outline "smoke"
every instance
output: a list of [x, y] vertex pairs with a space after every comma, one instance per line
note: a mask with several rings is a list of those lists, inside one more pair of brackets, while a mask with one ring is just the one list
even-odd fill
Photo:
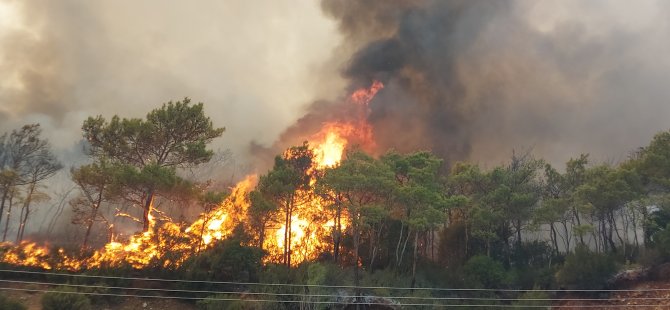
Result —
[[495, 1], [435, 0], [333, 0], [273, 1], [261, 6], [244, 1], [200, 1], [196, 4], [179, 1], [102, 1], [68, 0], [55, 2], [0, 0], [0, 131], [7, 131], [29, 122], [40, 122], [56, 149], [77, 148], [82, 120], [92, 115], [139, 117], [164, 102], [188, 96], [202, 102], [216, 125], [228, 128], [214, 148], [230, 148], [238, 158], [247, 156], [249, 141], [254, 141], [251, 153], [274, 155], [287, 146], [300, 143], [326, 121], [351, 119], [345, 94], [378, 78], [387, 85], [371, 103], [369, 121], [374, 127], [380, 151], [429, 149], [451, 161], [466, 159], [495, 164], [507, 158], [513, 149], [532, 149], [535, 154], [557, 164], [584, 151], [598, 160], [622, 160], [630, 150], [647, 143], [655, 132], [667, 129], [670, 65], [670, 27], [666, 17], [670, 9], [665, 1], [587, 1], [572, 0], [552, 1], [508, 0]]
[[[670, 88], [664, 86], [670, 77], [668, 32], [669, 28], [665, 17], [669, 7], [662, 2], [582, 1], [446, 1], [360, 1], [322, 0], [324, 13], [337, 21], [344, 40], [338, 49], [339, 63], [343, 64], [341, 74], [349, 81], [350, 89], [368, 85], [374, 80], [382, 80], [387, 87], [372, 101], [370, 117], [380, 148], [407, 151], [429, 149], [450, 161], [469, 159], [485, 163], [497, 163], [508, 158], [513, 149], [532, 149], [533, 153], [557, 164], [581, 153], [591, 153], [597, 161], [616, 161], [625, 159], [629, 151], [648, 143], [654, 133], [668, 128]], [[286, 141], [309, 129], [346, 104], [341, 98], [328, 104], [320, 101], [313, 105], [308, 114], [283, 135]]]
[[[27, 232], [46, 232], [52, 218], [57, 218], [59, 201], [72, 186], [68, 168], [83, 163], [81, 126], [85, 118], [96, 115], [130, 117], [142, 117], [165, 102], [189, 97], [195, 102], [204, 102], [206, 113], [217, 127], [227, 127], [223, 137], [214, 141], [213, 149], [230, 149], [240, 165], [244, 164], [249, 142], [272, 143], [283, 129], [299, 117], [305, 104], [329, 89], [316, 84], [314, 72], [328, 70], [321, 65], [338, 43], [334, 22], [323, 18], [318, 4], [310, 0], [281, 0], [259, 5], [246, 1], [202, 1], [150, 0], [146, 1], [116, 0], [89, 1], [85, 0], [44, 1], [30, 0], [0, 0], [0, 135], [28, 123], [40, 123], [44, 134], [66, 167], [46, 184], [51, 200], [40, 204], [31, 216]], [[212, 166], [217, 181], [245, 176], [236, 168]], [[65, 207], [59, 223], [71, 228], [68, 201], [76, 192], [65, 198]]]
[[49, 138], [57, 148], [65, 149], [73, 147], [81, 137], [81, 125], [86, 117], [100, 114], [108, 118], [116, 114], [123, 117], [141, 117], [164, 102], [190, 97], [195, 102], [204, 102], [206, 111], [216, 126], [226, 127], [227, 131], [214, 147], [231, 149], [240, 157], [244, 157], [250, 140], [257, 140], [261, 143], [271, 143], [285, 127], [299, 117], [303, 106], [324, 89], [315, 85], [314, 72], [322, 70], [321, 63], [328, 58], [337, 41], [333, 22], [322, 18], [318, 4], [311, 1], [273, 1], [264, 5], [257, 5], [244, 1], [200, 1], [196, 3], [172, 0], [130, 1], [90, 1], [82, 0], [48, 1], [0, 0], [0, 105], [0, 131], [8, 131], [30, 122], [40, 122]]

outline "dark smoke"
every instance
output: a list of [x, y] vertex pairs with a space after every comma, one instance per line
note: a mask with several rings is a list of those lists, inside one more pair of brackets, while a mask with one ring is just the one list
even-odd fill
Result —
[[[344, 39], [337, 55], [347, 57], [341, 73], [350, 83], [349, 90], [370, 84], [375, 79], [383, 81], [386, 86], [372, 102], [369, 120], [373, 125], [380, 148], [407, 151], [429, 149], [450, 161], [468, 159], [494, 164], [508, 158], [514, 149], [528, 149], [556, 164], [580, 153], [592, 153], [597, 160], [624, 160], [629, 151], [646, 144], [655, 132], [667, 129], [668, 124], [670, 89], [662, 82], [670, 80], [667, 44], [654, 42], [667, 34], [670, 27], [661, 22], [663, 14], [650, 14], [658, 4], [646, 3], [653, 9], [641, 14], [637, 6], [616, 2], [611, 5], [627, 10], [623, 16], [607, 15], [617, 10], [604, 10], [611, 2], [562, 2], [538, 4], [532, 1], [491, 0], [387, 1], [322, 0], [322, 8], [327, 15], [335, 19]], [[284, 133], [280, 146], [313, 129], [331, 113], [343, 109], [344, 101], [339, 100], [324, 107], [323, 102], [317, 102], [299, 122]], [[632, 22], [623, 18], [636, 13], [639, 20], [634, 28]], [[555, 19], [533, 16], [539, 11]], [[562, 9], [571, 15], [559, 17]], [[659, 12], [667, 12], [667, 8], [659, 7]]]

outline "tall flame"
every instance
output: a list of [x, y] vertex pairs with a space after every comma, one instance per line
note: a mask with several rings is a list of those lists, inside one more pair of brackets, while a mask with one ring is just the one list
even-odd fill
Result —
[[[257, 175], [249, 175], [233, 188], [229, 197], [219, 206], [201, 214], [192, 224], [185, 228], [169, 221], [159, 222], [150, 214], [150, 230], [136, 234], [124, 242], [110, 242], [87, 258], [79, 259], [67, 255], [62, 248], [52, 253], [48, 247], [25, 241], [17, 245], [6, 243], [0, 244], [0, 252], [4, 253], [0, 261], [17, 265], [54, 269], [76, 270], [106, 266], [111, 267], [127, 264], [138, 269], [157, 264], [167, 268], [179, 266], [189, 257], [211, 246], [215, 241], [224, 239], [231, 234], [237, 224], [245, 222], [249, 205], [248, 194], [255, 186], [258, 180]], [[372, 127], [367, 122], [368, 105], [383, 86], [381, 82], [376, 81], [368, 88], [358, 89], [352, 93], [348, 101], [357, 105], [362, 112], [351, 120], [324, 123], [320, 131], [308, 136], [314, 156], [314, 170], [321, 170], [336, 166], [341, 160], [346, 149], [352, 143], [370, 149], [375, 147]], [[300, 191], [296, 194], [303, 203], [297, 207], [291, 219], [291, 249], [292, 261], [296, 263], [316, 259], [319, 254], [329, 250], [330, 244], [329, 239], [335, 234], [336, 222], [323, 200], [311, 190]], [[268, 253], [266, 262], [280, 262], [284, 245], [284, 237], [287, 227], [282, 224], [268, 230], [263, 246]], [[342, 218], [337, 222], [340, 229], [345, 229], [347, 225], [346, 219]], [[283, 223], [279, 214], [276, 223]]]

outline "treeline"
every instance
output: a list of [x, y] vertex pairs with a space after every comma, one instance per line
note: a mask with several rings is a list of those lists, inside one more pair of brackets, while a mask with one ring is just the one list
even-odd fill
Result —
[[[202, 243], [193, 246], [194, 255], [175, 271], [159, 267], [151, 272], [193, 280], [286, 282], [337, 285], [490, 288], [602, 288], [618, 267], [629, 264], [655, 265], [670, 259], [670, 132], [661, 132], [646, 146], [635, 151], [628, 160], [617, 164], [592, 163], [584, 153], [568, 161], [564, 167], [556, 167], [529, 154], [513, 154], [507, 163], [487, 169], [469, 162], [447, 163], [429, 152], [405, 154], [390, 152], [376, 158], [357, 150], [349, 150], [337, 166], [317, 169], [316, 156], [307, 142], [276, 157], [273, 168], [259, 178], [258, 186], [246, 198], [250, 205], [232, 236], [201, 252]], [[114, 217], [133, 217], [145, 232], [171, 216], [155, 207], [156, 200], [183, 206], [198, 206], [200, 211], [209, 211], [219, 206], [227, 193], [212, 190], [210, 183], [184, 178], [179, 172], [208, 162], [214, 154], [206, 146], [223, 133], [204, 114], [203, 106], [186, 100], [168, 103], [139, 119], [91, 117], [84, 122], [83, 130], [89, 162], [70, 171], [79, 193], [70, 202], [74, 223], [82, 225], [83, 250], [89, 247], [91, 236], [114, 231]], [[34, 203], [47, 198], [43, 193], [44, 181], [61, 169], [38, 125], [27, 125], [0, 138], [0, 230], [6, 240], [10, 220], [19, 212], [16, 240], [21, 241]], [[323, 229], [309, 250], [318, 254], [305, 257], [306, 248], [293, 248], [295, 215], [308, 216], [307, 230]], [[270, 253], [266, 243], [284, 225], [280, 253]]]
[[[41, 129], [39, 124], [30, 124], [8, 133], [0, 135], [0, 231], [2, 235], [2, 242], [9, 241], [19, 242], [23, 240], [26, 227], [33, 212], [34, 204], [42, 202], [50, 198], [44, 190], [44, 181], [56, 174], [63, 167], [54, 155], [47, 140], [41, 137]], [[15, 221], [17, 225], [15, 235], [8, 235], [10, 224], [18, 212], [18, 217]]]
[[[69, 175], [72, 182], [72, 190], [59, 197], [69, 208], [72, 223], [79, 226], [77, 238], [83, 251], [91, 248], [91, 239], [95, 238], [97, 245], [112, 241], [120, 232], [117, 226], [124, 224], [118, 220], [124, 218], [141, 225], [144, 232], [153, 224], [171, 220], [171, 214], [155, 209], [156, 201], [185, 208], [197, 205], [205, 207], [218, 196], [218, 203], [225, 196], [206, 191], [210, 184], [185, 177], [184, 169], [191, 168], [210, 161], [215, 153], [206, 146], [214, 139], [222, 135], [224, 128], [215, 128], [210, 120], [204, 113], [202, 103], [194, 104], [187, 98], [181, 101], [169, 102], [149, 112], [145, 118], [122, 118], [115, 116], [108, 120], [101, 116], [91, 117], [84, 121], [82, 128], [84, 141], [82, 150], [87, 157], [85, 164], [70, 168]], [[62, 165], [56, 158], [48, 141], [44, 138], [39, 124], [29, 124], [0, 137], [0, 231], [3, 241], [21, 242], [35, 204], [50, 199], [45, 181], [62, 169]], [[15, 232], [17, 236], [9, 236], [7, 232]], [[19, 211], [19, 218], [15, 221], [15, 214]]]
[[[391, 152], [376, 159], [358, 151], [349, 152], [338, 166], [320, 171], [311, 169], [313, 156], [307, 144], [289, 149], [284, 155], [276, 158], [274, 168], [261, 178], [257, 190], [251, 194], [252, 203], [249, 230], [256, 239], [255, 246], [262, 247], [268, 219], [284, 219], [287, 228], [296, 209], [305, 202], [304, 191], [310, 186], [326, 208], [322, 215], [335, 224], [330, 235], [331, 247], [321, 259], [356, 268], [353, 281], [357, 284], [359, 267], [369, 272], [392, 269], [411, 276], [410, 286], [415, 284], [418, 264], [435, 264], [456, 271], [474, 259], [500, 264], [506, 269], [525, 269], [536, 264], [546, 264], [542, 268], [553, 268], [572, 255], [607, 257], [630, 263], [639, 262], [656, 263], [668, 259], [670, 211], [667, 198], [670, 187], [670, 132], [662, 132], [655, 136], [649, 145], [636, 151], [629, 160], [619, 164], [592, 164], [584, 153], [568, 161], [565, 167], [558, 168], [529, 154], [513, 154], [508, 163], [485, 170], [472, 163], [455, 163], [447, 170], [443, 161], [426, 151], [403, 155]], [[283, 263], [291, 267], [290, 231], [285, 234]], [[548, 287], [553, 280], [545, 283], [525, 283]], [[347, 222], [345, 231], [338, 223]]]
[[[508, 163], [488, 169], [466, 162], [448, 165], [428, 152], [401, 154], [391, 152], [376, 158], [355, 150], [348, 152], [337, 166], [320, 170], [312, 169], [314, 157], [308, 144], [293, 147], [275, 159], [274, 168], [261, 177], [257, 188], [250, 195], [249, 221], [227, 240], [189, 260], [180, 270], [183, 278], [230, 281], [327, 285], [350, 285], [375, 288], [349, 290], [347, 294], [400, 297], [402, 302], [449, 305], [498, 304], [541, 307], [550, 305], [552, 299], [560, 297], [560, 290], [602, 290], [613, 284], [615, 272], [622, 269], [658, 266], [670, 259], [670, 132], [661, 132], [654, 137], [649, 145], [635, 151], [628, 160], [618, 164], [592, 163], [585, 153], [569, 160], [564, 167], [556, 167], [529, 154], [513, 154]], [[261, 264], [267, 230], [278, 225], [291, 225], [294, 213], [318, 198], [323, 210], [313, 216], [313, 221], [333, 224], [325, 239], [330, 243], [318, 258], [298, 264], [290, 262], [300, 251], [290, 248], [290, 233], [284, 233], [283, 254], [274, 258], [278, 264]], [[316, 287], [269, 287], [260, 291], [278, 295], [277, 300], [301, 301], [308, 308], [310, 299], [301, 300], [300, 294], [334, 294], [332, 289]], [[203, 310], [226, 306], [249, 307], [245, 302], [202, 301]], [[260, 305], [254, 309], [291, 309], [286, 305]], [[447, 290], [397, 290], [393, 287], [441, 288]], [[491, 289], [479, 291], [451, 291], [447, 289]], [[258, 291], [253, 287], [237, 287], [241, 291]], [[214, 275], [203, 270], [217, 270]], [[602, 298], [606, 293], [595, 293]]]

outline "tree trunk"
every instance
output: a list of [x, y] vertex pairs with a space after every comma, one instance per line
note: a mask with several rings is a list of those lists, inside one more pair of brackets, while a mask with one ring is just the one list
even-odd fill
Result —
[[289, 227], [291, 224], [290, 217], [291, 219], [291, 212], [290, 214], [288, 203], [286, 206], [286, 216], [284, 219], [284, 257], [282, 258], [284, 265], [289, 266], [288, 257], [288, 233]]
[[[377, 254], [379, 251], [379, 243], [378, 241], [381, 240], [381, 236], [383, 228], [383, 224], [379, 224], [378, 229], [376, 230], [371, 231], [371, 237], [370, 244], [374, 246], [371, 246], [371, 248], [369, 270], [370, 273], [372, 273], [374, 264]], [[376, 243], [375, 240], [378, 240]]]
[[143, 207], [143, 232], [147, 232], [151, 229], [153, 224], [150, 215], [153, 208], [154, 194], [153, 190], [149, 190], [147, 193], [147, 197], [145, 201], [145, 203]]
[[341, 230], [342, 232], [341, 223], [341, 206], [338, 205], [336, 209], [335, 224], [335, 230], [333, 238], [333, 259], [336, 264], [338, 263], [339, 259], [339, 254], [341, 238]]
[[522, 241], [521, 238], [522, 238], [521, 229], [522, 225], [521, 220], [517, 220], [516, 222], [517, 236], [517, 243], [516, 241], [517, 248], [520, 248], [521, 246]]
[[10, 189], [8, 185], [5, 185], [5, 188], [3, 188], [3, 193], [2, 197], [0, 201], [0, 224], [2, 221], [3, 215], [6, 201], [8, 197], [8, 193]]
[[571, 239], [571, 235], [567, 225], [567, 220], [564, 220], [562, 223], [566, 237], [565, 236], [566, 253], [570, 253], [570, 247]]
[[[577, 222], [577, 225], [580, 226], [581, 226], [581, 221], [579, 216], [579, 212], [575, 209], [577, 208], [572, 207], [573, 214]], [[583, 234], [579, 234], [579, 238], [581, 245], [585, 245], [584, 239], [583, 238]]]
[[36, 182], [32, 182], [29, 187], [29, 189], [24, 202], [21, 213], [19, 229], [18, 229], [16, 242], [19, 243], [23, 238], [26, 224], [29, 217], [30, 211], [30, 206], [32, 201], [32, 197], [36, 186]]
[[102, 192], [100, 192], [97, 200], [93, 207], [92, 212], [84, 238], [83, 242], [82, 249], [86, 249], [89, 237], [96, 218], [97, 216], [98, 210], [102, 200]]
[[554, 246], [555, 251], [555, 255], [559, 256], [559, 249], [557, 239], [557, 233], [553, 223], [554, 222], [550, 223], [551, 236], [552, 242]]
[[287, 241], [287, 265], [290, 269], [291, 265], [291, 261], [292, 255], [291, 251], [292, 251], [291, 247], [292, 235], [292, 213], [294, 205], [293, 199], [292, 197], [290, 207], [289, 216], [288, 221], [289, 219], [287, 230], [288, 230]]
[[203, 244], [203, 242], [204, 232], [207, 226], [208, 220], [209, 222], [209, 217], [206, 215], [210, 213], [209, 212], [208, 210], [205, 210], [202, 225], [201, 227], [199, 236], [197, 250], [196, 248], [195, 253], [199, 253]]
[[419, 231], [415, 232], [413, 260], [412, 273], [411, 288], [415, 288], [416, 276], [416, 270], [418, 255], [418, 232]]
[[260, 250], [263, 250], [265, 237], [265, 234], [268, 220], [267, 217], [263, 216], [259, 234], [259, 244], [258, 246]]
[[8, 204], [9, 202], [8, 208], [6, 221], [4, 230], [3, 235], [2, 242], [5, 242], [7, 236], [11, 214], [13, 203], [13, 195], [11, 195], [8, 199]]
[[396, 246], [395, 255], [396, 261], [396, 265], [399, 266], [400, 256], [400, 246], [402, 242], [404, 229], [404, 225], [401, 221], [401, 229], [399, 233], [398, 241]]
[[355, 265], [354, 274], [355, 298], [356, 308], [359, 309], [359, 304], [360, 300], [359, 297], [361, 293], [359, 287], [360, 283], [359, 274], [359, 253], [360, 235], [358, 225], [357, 223], [351, 223], [354, 225], [352, 228], [354, 236], [354, 249]]
[[400, 256], [400, 261], [398, 262], [398, 266], [399, 268], [404, 258], [404, 253], [406, 252], [406, 248], [409, 238], [411, 237], [412, 229], [408, 227], [408, 231], [407, 236], [405, 239], [402, 250]]

